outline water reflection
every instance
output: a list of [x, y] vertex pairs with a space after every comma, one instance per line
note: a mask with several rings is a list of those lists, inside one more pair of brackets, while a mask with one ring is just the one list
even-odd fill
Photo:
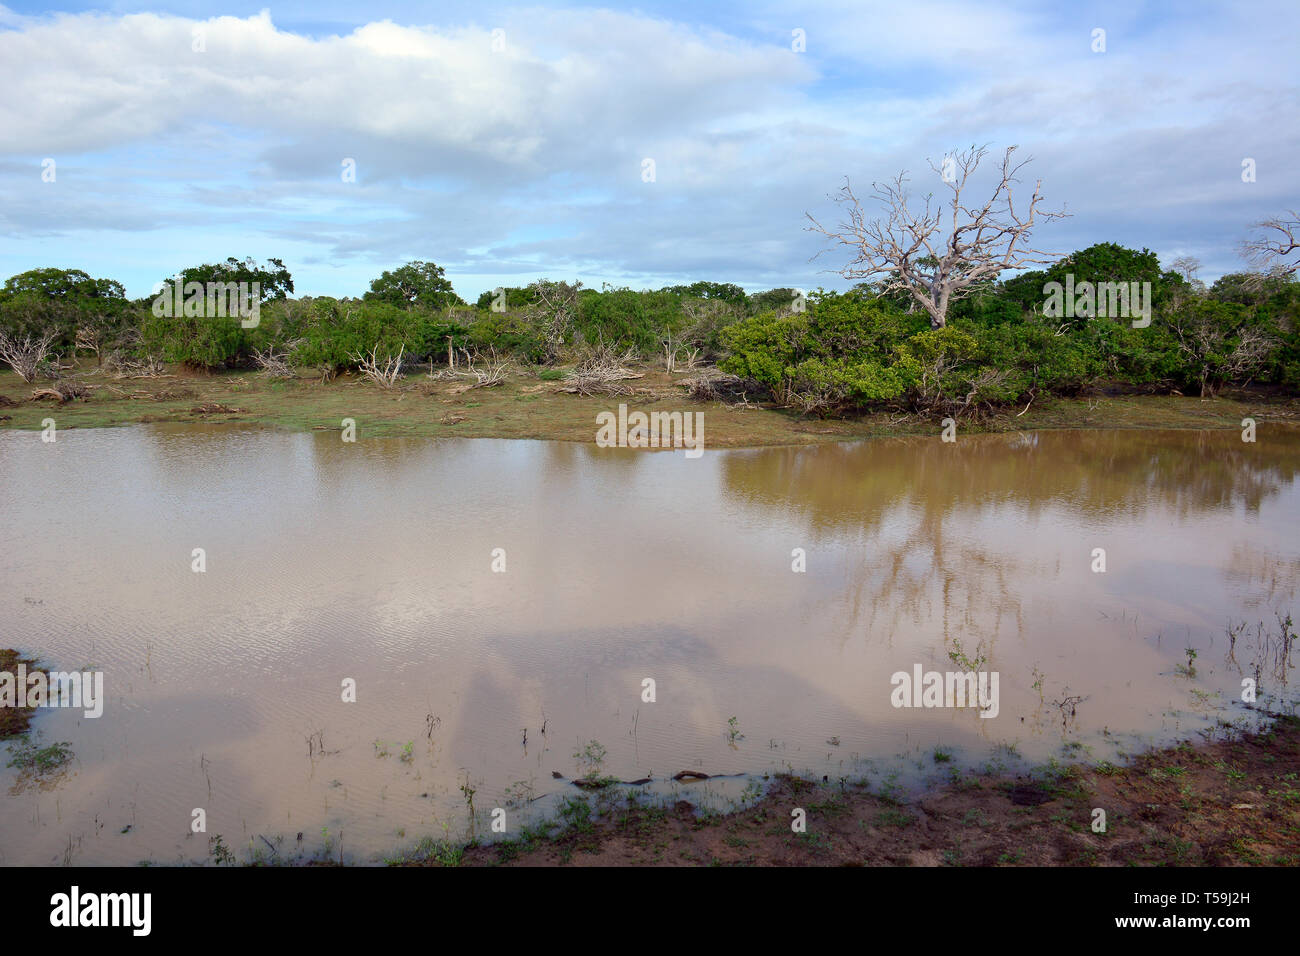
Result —
[[[1294, 701], [1290, 662], [1255, 624], [1291, 610], [1297, 580], [1300, 434], [1264, 428], [1253, 446], [1231, 432], [1062, 432], [707, 453], [702, 459], [568, 443], [386, 439], [342, 443], [338, 432], [291, 434], [242, 426], [156, 426], [63, 434], [52, 447], [21, 433], [0, 434], [0, 509], [0, 609], [5, 641], [60, 667], [102, 667], [110, 701], [99, 722], [56, 711], [37, 719], [43, 739], [73, 741], [77, 768], [51, 789], [27, 788], [0, 801], [0, 862], [32, 863], [202, 859], [207, 845], [186, 835], [191, 808], [202, 806], [231, 847], [262, 834], [344, 832], [347, 856], [367, 860], [419, 834], [459, 834], [465, 824], [463, 785], [476, 789], [479, 810], [507, 803], [523, 784], [545, 799], [579, 771], [572, 755], [592, 739], [608, 749], [606, 770], [626, 780], [695, 768], [718, 774], [790, 769], [858, 777], [906, 753], [905, 770], [941, 744], [978, 763], [998, 744], [1015, 745], [1028, 761], [1047, 759], [1066, 741], [1087, 742], [1095, 752], [1192, 731], [1219, 716], [1235, 718], [1241, 677], [1258, 673], [1267, 707]], [[1001, 673], [1000, 716], [982, 721], [971, 711], [893, 709], [889, 675], [917, 664], [947, 671], [961, 654]], [[194, 547], [206, 549], [208, 572], [190, 571]], [[343, 679], [357, 681], [357, 703], [341, 702]], [[1092, 572], [1094, 548], [1106, 549], [1107, 572]], [[804, 549], [806, 572], [791, 571], [793, 550]], [[644, 679], [655, 680], [656, 701], [642, 700]], [[506, 573], [492, 571], [495, 550], [505, 552]], [[1197, 649], [1195, 676], [1177, 669]], [[732, 716], [744, 737], [728, 741]]]

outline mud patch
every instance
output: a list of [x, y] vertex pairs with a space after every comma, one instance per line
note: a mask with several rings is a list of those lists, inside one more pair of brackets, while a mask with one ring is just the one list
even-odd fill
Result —
[[[1053, 765], [1030, 778], [986, 775], [962, 777], [909, 803], [846, 782], [826, 784], [780, 775], [757, 805], [735, 813], [700, 815], [686, 800], [669, 807], [645, 806], [632, 792], [598, 818], [563, 814], [569, 825], [538, 828], [521, 841], [465, 848], [460, 865], [593, 866], [772, 865], [821, 866], [883, 866], [1300, 865], [1300, 719], [1283, 716], [1267, 731], [1195, 746], [1186, 743], [1140, 756], [1128, 766]], [[792, 810], [806, 813], [806, 831], [791, 832]], [[1098, 810], [1106, 811], [1104, 833], [1093, 830]]]

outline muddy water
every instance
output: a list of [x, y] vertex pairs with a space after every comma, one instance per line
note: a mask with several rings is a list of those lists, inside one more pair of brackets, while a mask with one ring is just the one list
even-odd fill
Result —
[[[707, 453], [701, 458], [552, 442], [373, 440], [213, 426], [146, 426], [60, 433], [53, 445], [33, 433], [0, 433], [0, 646], [14, 646], [53, 669], [101, 669], [108, 699], [99, 720], [71, 710], [44, 710], [34, 723], [40, 744], [68, 740], [76, 756], [63, 772], [38, 780], [0, 769], [0, 863], [23, 864], [207, 861], [214, 834], [241, 859], [323, 855], [372, 863], [429, 837], [464, 837], [470, 824], [463, 785], [471, 790], [480, 833], [501, 806], [512, 829], [575, 790], [551, 775], [580, 772], [574, 753], [594, 739], [607, 751], [601, 770], [625, 780], [654, 776], [658, 793], [724, 809], [762, 774], [788, 768], [886, 785], [995, 761], [1021, 769], [1071, 753], [1100, 759], [1249, 715], [1239, 700], [1242, 676], [1259, 678], [1262, 706], [1293, 708], [1297, 693], [1268, 641], [1278, 611], [1300, 617], [1300, 432], [1265, 427], [1254, 445], [1232, 432], [1064, 432]], [[956, 649], [1000, 675], [998, 716], [985, 720], [974, 708], [894, 708], [890, 675], [914, 668], [953, 670]], [[679, 770], [752, 775], [683, 786], [663, 782]], [[206, 834], [190, 833], [194, 809], [206, 811]], [[192, 571], [194, 548], [206, 551], [206, 572]], [[1094, 548], [1105, 548], [1106, 572], [1093, 572]], [[342, 701], [344, 679], [356, 681], [356, 703]], [[804, 549], [806, 572], [792, 572], [793, 549]], [[1224, 626], [1249, 622], [1231, 647]], [[642, 702], [644, 679], [654, 679], [655, 702]], [[493, 572], [494, 549], [504, 549], [505, 572]], [[935, 747], [955, 755], [936, 765]]]

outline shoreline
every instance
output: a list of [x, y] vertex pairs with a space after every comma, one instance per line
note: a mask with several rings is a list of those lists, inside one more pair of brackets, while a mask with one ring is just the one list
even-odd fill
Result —
[[[643, 411], [704, 411], [704, 448], [752, 448], [816, 444], [884, 437], [933, 436], [942, 428], [937, 418], [880, 411], [847, 418], [809, 418], [746, 395], [740, 402], [691, 400], [683, 387], [688, 377], [643, 368], [631, 395], [587, 397], [561, 392], [562, 383], [517, 371], [496, 387], [478, 388], [413, 374], [397, 389], [384, 389], [348, 375], [323, 384], [313, 379], [269, 379], [251, 371], [206, 376], [178, 371], [164, 377], [120, 380], [85, 368], [76, 379], [90, 388], [87, 397], [61, 404], [50, 398], [32, 399], [37, 386], [25, 384], [12, 372], [0, 372], [0, 429], [41, 430], [46, 419], [53, 418], [59, 429], [103, 428], [137, 424], [202, 422], [267, 426], [297, 431], [340, 431], [345, 418], [356, 420], [356, 437], [498, 438], [594, 442], [598, 416], [622, 404]], [[1023, 409], [1001, 409], [978, 420], [959, 420], [958, 434], [1000, 433], [1062, 429], [1240, 429], [1243, 418], [1253, 418], [1262, 426], [1300, 423], [1300, 398], [1261, 390], [1229, 393], [1210, 399], [1177, 395], [1098, 394], [1078, 397], [1045, 396]]]
[[[1136, 753], [1125, 765], [1052, 762], [1030, 774], [996, 773], [960, 774], [909, 799], [848, 781], [822, 782], [781, 774], [750, 808], [699, 816], [686, 799], [668, 807], [641, 802], [632, 790], [593, 805], [584, 794], [568, 799], [555, 820], [527, 830], [520, 838], [489, 844], [470, 843], [399, 862], [403, 865], [511, 866], [1162, 866], [1300, 865], [1300, 717], [1273, 714], [1267, 727], [1193, 745], [1189, 741]], [[805, 811], [805, 832], [792, 832], [793, 809]], [[1096, 832], [1097, 810], [1105, 810], [1105, 832]]]

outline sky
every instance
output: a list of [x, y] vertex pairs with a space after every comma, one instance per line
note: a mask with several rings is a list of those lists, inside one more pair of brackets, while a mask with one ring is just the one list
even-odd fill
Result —
[[520, 5], [494, 2], [407, 4], [326, 0], [304, 5], [161, 3], [0, 5], [0, 278], [37, 267], [75, 268], [123, 282], [129, 296], [144, 296], [180, 268], [233, 256], [284, 259], [300, 295], [360, 295], [380, 272], [417, 258], [441, 264], [462, 297], [543, 277], [645, 289], [703, 279], [747, 287], [844, 288], [845, 254], [808, 229], [807, 214], [837, 222], [832, 195], [848, 177], [860, 194], [906, 170], [916, 197], [947, 190], [928, 162], [973, 145], [989, 145], [985, 173], [1008, 145], [1031, 160], [1017, 188], [1027, 195], [1041, 179], [1047, 207], [1071, 214], [1036, 229], [1034, 246], [1060, 255], [1102, 241], [1200, 259], [1203, 279], [1242, 269], [1238, 246], [1258, 220], [1300, 207], [1300, 2], [955, 3], [948, 0], [769, 2]]

